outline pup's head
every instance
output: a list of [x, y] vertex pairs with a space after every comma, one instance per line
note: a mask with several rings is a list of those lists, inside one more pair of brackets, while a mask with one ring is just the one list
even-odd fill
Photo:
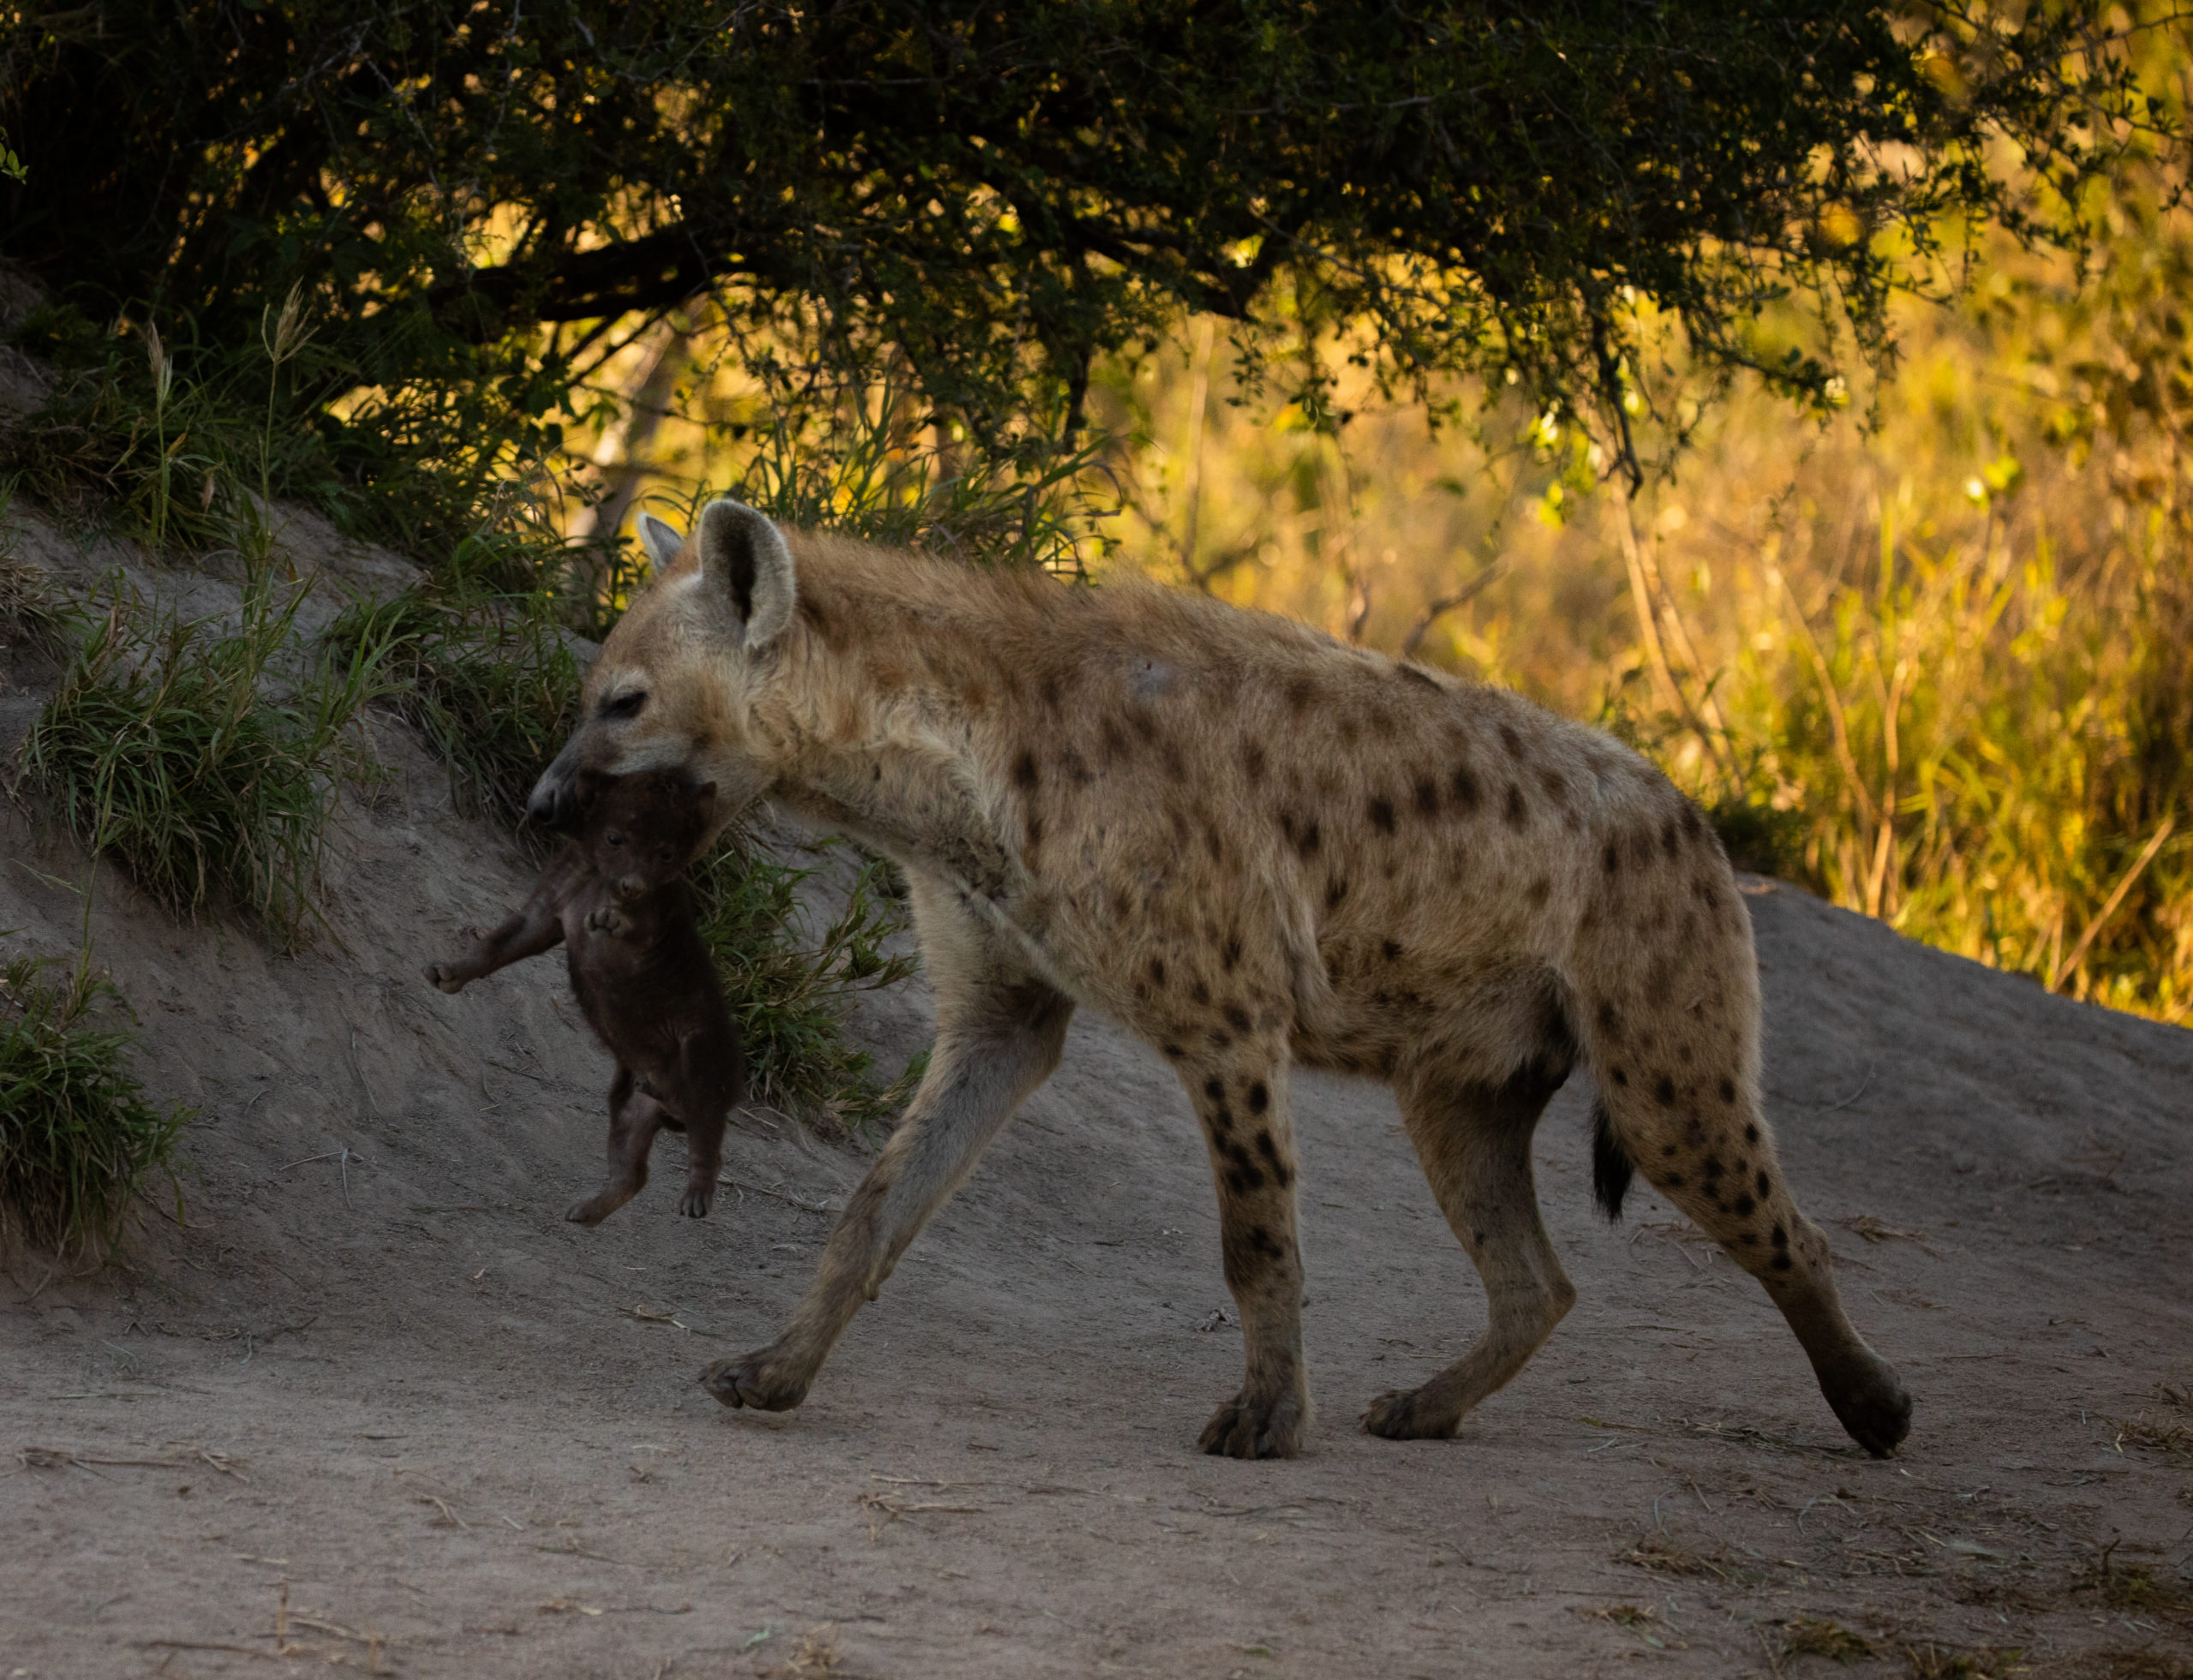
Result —
[[639, 530], [658, 575], [612, 629], [585, 681], [580, 725], [533, 790], [527, 810], [531, 820], [570, 832], [581, 819], [577, 794], [580, 775], [627, 776], [642, 772], [672, 771], [716, 787], [714, 822], [720, 828], [761, 796], [774, 776], [767, 745], [750, 727], [756, 701], [780, 676], [782, 641], [793, 620], [796, 595], [792, 555], [776, 526], [755, 509], [723, 499], [707, 505], [692, 535], [684, 537], [659, 519], [643, 514]]
[[617, 882], [621, 896], [642, 893], [678, 876], [702, 850], [714, 829], [714, 786], [695, 783], [678, 771], [658, 771], [613, 777], [583, 772], [578, 779], [576, 798], [583, 825], [581, 841], [597, 868]]

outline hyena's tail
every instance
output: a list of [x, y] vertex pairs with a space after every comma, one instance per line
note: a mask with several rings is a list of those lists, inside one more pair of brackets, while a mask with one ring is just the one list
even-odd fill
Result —
[[1612, 1119], [1602, 1098], [1592, 1106], [1592, 1155], [1594, 1199], [1610, 1223], [1621, 1220], [1623, 1204], [1634, 1174], [1634, 1164], [1614, 1133]]
[[1617, 1218], [1634, 1172], [1640, 1172], [1766, 1287], [1805, 1348], [1831, 1407], [1854, 1438], [1876, 1454], [1889, 1450], [1907, 1433], [1910, 1402], [1894, 1372], [1853, 1330], [1838, 1301], [1827, 1242], [1792, 1199], [1759, 1098], [1760, 996], [1750, 921], [1720, 846], [1695, 809], [1669, 792], [1667, 810], [1604, 846], [1603, 876], [1572, 978], [1576, 1022], [1600, 1090], [1593, 1125], [1594, 1193], [1608, 1217]]

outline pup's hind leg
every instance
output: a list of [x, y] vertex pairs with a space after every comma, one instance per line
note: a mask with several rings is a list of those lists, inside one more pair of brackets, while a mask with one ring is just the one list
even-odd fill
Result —
[[1537, 1121], [1570, 1068], [1567, 1035], [1561, 1031], [1544, 1052], [1497, 1085], [1437, 1062], [1409, 1072], [1395, 1086], [1403, 1117], [1442, 1211], [1480, 1273], [1490, 1311], [1487, 1330], [1463, 1357], [1412, 1392], [1391, 1391], [1374, 1398], [1363, 1420], [1366, 1430], [1389, 1438], [1450, 1438], [1469, 1410], [1513, 1378], [1549, 1336], [1576, 1299], [1541, 1221], [1530, 1154]]
[[686, 1134], [688, 1161], [686, 1185], [678, 1206], [682, 1215], [699, 1219], [708, 1213], [722, 1167], [722, 1149], [728, 1109], [744, 1097], [744, 1066], [735, 1044], [726, 1057], [720, 1047], [702, 1044], [707, 1035], [696, 1032], [685, 1035], [680, 1043], [678, 1089], [670, 1094], [678, 1117], [665, 1113], [663, 1124], [679, 1127]]
[[636, 1091], [630, 1070], [619, 1066], [610, 1091], [611, 1124], [607, 1143], [608, 1176], [600, 1192], [572, 1206], [566, 1217], [570, 1221], [590, 1227], [597, 1224], [637, 1194], [647, 1181], [648, 1158], [655, 1135], [662, 1123], [665, 1111], [653, 1096]]

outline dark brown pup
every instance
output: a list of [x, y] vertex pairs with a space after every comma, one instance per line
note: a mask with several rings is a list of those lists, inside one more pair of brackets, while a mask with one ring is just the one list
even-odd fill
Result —
[[572, 1206], [566, 1217], [587, 1226], [597, 1224], [643, 1187], [654, 1134], [664, 1127], [686, 1133], [690, 1165], [679, 1211], [694, 1218], [707, 1215], [720, 1170], [727, 1113], [745, 1097], [745, 1062], [682, 876], [709, 834], [714, 785], [696, 786], [681, 774], [648, 773], [619, 777], [589, 777], [579, 792], [582, 828], [541, 874], [523, 906], [462, 958], [428, 966], [425, 978], [445, 993], [564, 942], [571, 981], [589, 1021], [618, 1064], [609, 1093], [608, 1177], [598, 1193]]

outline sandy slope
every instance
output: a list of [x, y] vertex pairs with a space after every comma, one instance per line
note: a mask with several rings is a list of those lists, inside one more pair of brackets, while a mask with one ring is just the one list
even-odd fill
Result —
[[[147, 1081], [205, 1111], [183, 1150], [185, 1228], [156, 1218], [119, 1274], [73, 1281], [24, 1256], [0, 1287], [0, 1677], [256, 1674], [341, 1662], [409, 1676], [1033, 1675], [1714, 1675], [1828, 1671], [1823, 1659], [1779, 1655], [1793, 1617], [1842, 1623], [1905, 1671], [1904, 1646], [2024, 1647], [2034, 1673], [2168, 1674], [2193, 1652], [2187, 1615], [2155, 1600], [2193, 1589], [2193, 1468], [2115, 1421], [2193, 1424], [2157, 1387], [2193, 1380], [2193, 1036], [2071, 1004], [1764, 882], [1751, 894], [1770, 1011], [1769, 1085], [1793, 1185], [1836, 1241], [1851, 1310], [1916, 1394], [1912, 1440], [1888, 1463], [1849, 1449], [1765, 1296], [1640, 1187], [1619, 1229], [1590, 1213], [1581, 1076], [1541, 1128], [1541, 1194], [1581, 1302], [1540, 1357], [1448, 1444], [1384, 1444], [1354, 1427], [1368, 1396], [1436, 1370], [1482, 1322], [1481, 1296], [1413, 1164], [1383, 1089], [1313, 1076], [1300, 1080], [1311, 1358], [1324, 1416], [1301, 1461], [1246, 1465], [1194, 1455], [1196, 1431], [1238, 1377], [1204, 1168], [1186, 1103], [1156, 1056], [1093, 1017], [1077, 1023], [1065, 1063], [853, 1329], [801, 1412], [777, 1419], [723, 1412], [693, 1380], [706, 1360], [766, 1338], [799, 1290], [858, 1156], [757, 1133], [733, 1136], [729, 1169], [747, 1185], [699, 1225], [674, 1217], [675, 1139], [642, 1198], [592, 1233], [559, 1217], [598, 1173], [605, 1068], [549, 960], [445, 999], [416, 978], [421, 963], [522, 893], [529, 871], [506, 841], [451, 811], [439, 769], [392, 734], [386, 795], [356, 810], [329, 909], [336, 940], [292, 962], [225, 922], [178, 929], [102, 874], [91, 916], [98, 946], [142, 1017]], [[17, 812], [0, 829], [1, 948], [69, 950], [81, 917], [82, 859]], [[867, 1013], [861, 1031], [893, 1066], [923, 1040], [919, 984]], [[2091, 1572], [2113, 1541], [2108, 1595]]]

